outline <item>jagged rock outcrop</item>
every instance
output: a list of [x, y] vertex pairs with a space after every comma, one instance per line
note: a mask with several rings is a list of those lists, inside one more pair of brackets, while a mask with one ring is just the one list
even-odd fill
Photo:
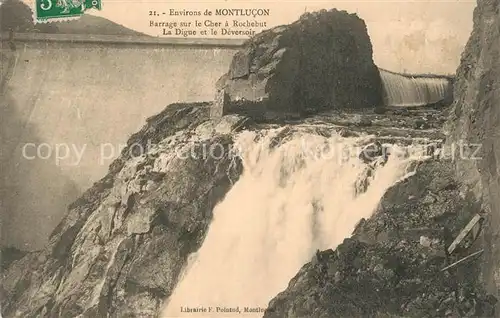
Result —
[[451, 316], [456, 317], [491, 317], [496, 301], [495, 297], [486, 294], [476, 280], [480, 269], [477, 259], [443, 272], [444, 267], [480, 248], [480, 244], [470, 238], [449, 256], [446, 252], [446, 248], [475, 213], [481, 213], [481, 205], [454, 175], [453, 165], [450, 161], [430, 160], [421, 163], [414, 175], [390, 188], [386, 193], [373, 217], [359, 223], [352, 238], [347, 239], [334, 250], [324, 251], [303, 267], [291, 281], [287, 289], [273, 299], [265, 313], [264, 318], [301, 317], [437, 317]]
[[[141, 131], [133, 135], [119, 158], [112, 163], [109, 174], [91, 188], [79, 199], [70, 206], [69, 212], [52, 234], [49, 246], [43, 251], [30, 253], [22, 259], [14, 261], [2, 275], [2, 316], [7, 317], [93, 317], [155, 317], [164, 299], [170, 295], [188, 255], [199, 248], [211, 219], [213, 208], [238, 178], [242, 168], [239, 158], [231, 155], [232, 131], [243, 127], [245, 120], [239, 116], [225, 117], [218, 121], [207, 122], [210, 104], [206, 103], [194, 104], [176, 104], [168, 106], [164, 112], [149, 119]], [[220, 152], [212, 156], [207, 150]]]
[[243, 49], [235, 54], [227, 74], [223, 75], [216, 85], [218, 101], [214, 115], [226, 114], [233, 112], [256, 116], [271, 116], [275, 114], [282, 116], [289, 113], [316, 111], [323, 109], [372, 107], [382, 103], [382, 86], [379, 72], [372, 59], [372, 47], [365, 23], [357, 15], [333, 9], [312, 13], [306, 13], [297, 21], [289, 25], [276, 27], [262, 32], [246, 42]]
[[[455, 86], [455, 101], [448, 124], [448, 142], [449, 146], [462, 144], [466, 145], [465, 150], [465, 159], [456, 161], [460, 178], [474, 187], [476, 195], [484, 200], [484, 208], [488, 214], [484, 239], [486, 261], [483, 270], [483, 279], [490, 292], [500, 297], [500, 146], [500, 12], [500, 0], [478, 0], [473, 19], [473, 30], [462, 56], [461, 64], [457, 71]], [[496, 308], [500, 313], [500, 307]]]

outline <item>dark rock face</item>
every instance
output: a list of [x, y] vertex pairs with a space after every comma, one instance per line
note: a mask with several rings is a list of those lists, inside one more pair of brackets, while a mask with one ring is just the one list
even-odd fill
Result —
[[[43, 251], [31, 253], [11, 264], [3, 274], [2, 314], [7, 317], [74, 317], [81, 314], [85, 317], [156, 317], [163, 300], [171, 294], [188, 255], [199, 248], [212, 217], [212, 210], [238, 178], [242, 169], [240, 159], [231, 156], [232, 137], [229, 133], [245, 122], [240, 117], [224, 118], [202, 134], [194, 130], [207, 122], [210, 104], [171, 104], [164, 112], [150, 119], [140, 132], [132, 136], [120, 157], [111, 164], [109, 174], [90, 189], [79, 199], [70, 206], [69, 212], [52, 234], [49, 246]], [[213, 156], [206, 156], [206, 149], [215, 144], [221, 153]], [[140, 148], [148, 150], [143, 153], [133, 152]]]
[[372, 47], [364, 21], [355, 15], [333, 9], [303, 15], [298, 21], [286, 26], [280, 26], [263, 32], [246, 42], [244, 48], [235, 54], [228, 73], [222, 76], [216, 86], [219, 95], [226, 93], [231, 107], [223, 107], [225, 103], [215, 103], [222, 113], [237, 112], [255, 116], [275, 112], [282, 114], [299, 112], [316, 111], [323, 109], [373, 107], [382, 103], [382, 86], [379, 72], [372, 59]]
[[446, 266], [477, 250], [477, 241], [469, 240], [451, 255], [447, 255], [446, 248], [474, 214], [480, 212], [480, 205], [465, 187], [459, 187], [459, 182], [455, 177], [452, 163], [444, 161], [425, 161], [417, 169], [416, 174], [390, 188], [384, 196], [374, 216], [359, 223], [352, 238], [346, 239], [335, 251], [329, 250], [322, 252], [309, 263], [305, 265], [291, 281], [287, 289], [272, 300], [265, 314], [265, 318], [286, 317], [442, 317], [446, 315], [456, 317], [491, 317], [496, 300], [486, 294], [476, 283], [479, 271], [478, 260], [474, 260], [446, 271], [441, 270]]
[[461, 64], [457, 71], [454, 94], [455, 100], [448, 124], [448, 145], [462, 143], [469, 146], [466, 150], [466, 158], [470, 158], [477, 149], [479, 150], [473, 157], [480, 157], [480, 160], [457, 160], [457, 167], [460, 178], [474, 186], [476, 195], [484, 200], [486, 209], [488, 213], [487, 231], [485, 231], [486, 262], [484, 270], [484, 281], [490, 292], [500, 296], [500, 175], [500, 31], [500, 0], [478, 0], [474, 15], [474, 23], [473, 30], [462, 56]]

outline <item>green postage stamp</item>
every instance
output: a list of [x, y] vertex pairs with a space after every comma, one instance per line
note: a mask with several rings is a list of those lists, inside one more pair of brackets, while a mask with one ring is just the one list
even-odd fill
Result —
[[94, 9], [101, 10], [101, 0], [35, 0], [35, 18], [36, 22], [49, 22], [52, 20], [65, 20], [77, 18], [83, 14], [87, 9]]

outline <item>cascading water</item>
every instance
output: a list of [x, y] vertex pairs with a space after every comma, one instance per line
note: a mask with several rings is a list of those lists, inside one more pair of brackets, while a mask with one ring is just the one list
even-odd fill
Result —
[[452, 89], [451, 85], [448, 79], [444, 78], [418, 77], [409, 77], [394, 73], [382, 70], [380, 70], [380, 73], [384, 88], [386, 98], [385, 102], [386, 106], [422, 106], [432, 104], [447, 99]]
[[[278, 293], [285, 289], [289, 281], [316, 251], [335, 247], [350, 235], [360, 219], [369, 217], [374, 211], [384, 192], [399, 179], [405, 176], [410, 162], [414, 159], [403, 151], [393, 151], [386, 164], [377, 167], [365, 192], [356, 195], [356, 180], [366, 174], [367, 165], [358, 160], [360, 142], [366, 142], [366, 138], [343, 138], [336, 135], [327, 138], [300, 128], [291, 132], [282, 128], [258, 133], [246, 131], [239, 135], [235, 144], [243, 160], [244, 172], [223, 200], [214, 210], [214, 216], [203, 245], [198, 252], [191, 255], [183, 277], [181, 277], [162, 314], [164, 318], [185, 317], [237, 317], [240, 313], [247, 317], [261, 317], [269, 301]], [[280, 143], [275, 142], [286, 132], [286, 136]]]

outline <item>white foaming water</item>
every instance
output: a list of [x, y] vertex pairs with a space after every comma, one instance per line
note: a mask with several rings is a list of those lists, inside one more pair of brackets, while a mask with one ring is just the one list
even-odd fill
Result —
[[[412, 158], [407, 158], [399, 151], [394, 151], [385, 165], [377, 168], [366, 192], [355, 196], [355, 182], [367, 167], [357, 157], [360, 138], [343, 138], [336, 136], [329, 138], [303, 132], [294, 132], [273, 150], [269, 149], [270, 141], [283, 129], [269, 130], [258, 140], [255, 132], [242, 132], [236, 142], [243, 160], [244, 172], [222, 201], [214, 210], [214, 216], [206, 237], [200, 250], [190, 257], [185, 273], [168, 301], [162, 315], [166, 318], [183, 317], [236, 317], [241, 315], [237, 312], [229, 312], [230, 308], [238, 308], [243, 317], [260, 317], [271, 299], [286, 288], [290, 280], [318, 249], [334, 248], [350, 235], [360, 219], [370, 217], [385, 191], [399, 179], [408, 174], [407, 168]], [[207, 309], [205, 313], [185, 312], [201, 307]], [[255, 313], [245, 312], [245, 307], [262, 311]]]
[[444, 100], [451, 92], [452, 87], [448, 80], [443, 78], [422, 78], [424, 77], [411, 78], [382, 70], [380, 70], [381, 77], [386, 95], [386, 106], [422, 106], [435, 103]]

